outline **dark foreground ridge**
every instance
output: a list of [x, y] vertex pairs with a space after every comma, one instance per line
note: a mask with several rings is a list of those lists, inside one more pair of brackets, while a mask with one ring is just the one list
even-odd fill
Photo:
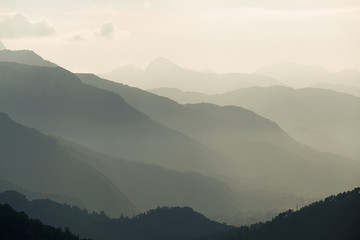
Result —
[[30, 219], [26, 214], [22, 212], [21, 213], [14, 211], [8, 204], [0, 205], [0, 239], [13, 240], [22, 240], [26, 239], [30, 240], [34, 239], [41, 240], [45, 239], [60, 240], [79, 240], [80, 238], [72, 233], [67, 229], [64, 231], [60, 229], [45, 225], [38, 220]]
[[217, 234], [210, 236], [197, 239], [199, 240], [276, 240], [286, 240], [290, 239], [295, 240], [321, 240], [319, 239], [334, 240], [342, 239], [351, 240], [356, 240], [360, 239], [360, 188], [355, 188], [354, 190], [329, 197], [324, 200], [319, 201], [302, 208], [298, 211], [289, 210], [280, 214], [271, 221], [238, 228], [229, 232]]
[[0, 194], [0, 203], [7, 203], [19, 211], [23, 211], [31, 217], [36, 218], [47, 224], [57, 227], [68, 228], [73, 232], [83, 237], [87, 237], [96, 240], [104, 239], [109, 240], [115, 239], [130, 240], [140, 240], [144, 239], [151, 240], [166, 240], [170, 239], [175, 240], [181, 240], [192, 239], [211, 234], [231, 230], [233, 227], [215, 222], [208, 219], [201, 214], [194, 211], [188, 207], [164, 207], [155, 209], [131, 218], [121, 216], [120, 218], [112, 219], [105, 215], [104, 212], [96, 213], [94, 212], [90, 213], [86, 210], [64, 204], [59, 204], [49, 200], [38, 200], [28, 201], [25, 196], [13, 191], [7, 191]]

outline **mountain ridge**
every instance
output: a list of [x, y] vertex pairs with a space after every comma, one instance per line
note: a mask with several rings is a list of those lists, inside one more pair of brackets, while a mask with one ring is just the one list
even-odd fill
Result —
[[[130, 214], [136, 212], [136, 208], [118, 188], [112, 183], [101, 173], [89, 165], [78, 161], [71, 156], [61, 142], [55, 138], [46, 136], [37, 130], [28, 128], [10, 119], [8, 115], [2, 113], [0, 116], [0, 153], [2, 158], [0, 172], [0, 178], [10, 182], [36, 191], [54, 194], [66, 194], [82, 200], [89, 209], [104, 210], [112, 215], [125, 214]], [[97, 194], [93, 194], [96, 189]], [[21, 151], [17, 151], [20, 147]]]
[[210, 220], [201, 214], [188, 207], [160, 207], [132, 217], [132, 218], [123, 217], [112, 219], [102, 213], [90, 213], [85, 209], [81, 209], [64, 204], [60, 204], [44, 199], [29, 201], [22, 195], [16, 192], [10, 191], [0, 193], [0, 202], [9, 204], [17, 210], [23, 211], [31, 217], [39, 219], [45, 223], [56, 227], [69, 228], [73, 232], [87, 238], [108, 240], [117, 239], [127, 239], [131, 240], [142, 239], [192, 239], [204, 235], [223, 231], [233, 229], [233, 227], [218, 223]]

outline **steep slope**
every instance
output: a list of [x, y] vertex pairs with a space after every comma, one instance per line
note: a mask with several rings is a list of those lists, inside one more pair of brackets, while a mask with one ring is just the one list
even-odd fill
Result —
[[228, 240], [279, 240], [292, 239], [296, 240], [305, 239], [311, 240], [326, 239], [333, 240], [342, 239], [355, 240], [360, 238], [360, 187], [354, 190], [326, 198], [326, 199], [312, 204], [301, 209], [295, 212], [291, 210], [281, 213], [271, 221], [264, 223], [255, 224], [249, 227], [243, 227], [226, 233], [200, 238], [198, 239], [217, 240], [215, 239]]
[[29, 50], [19, 50], [15, 51], [9, 50], [3, 50], [1, 51], [0, 52], [0, 62], [14, 62], [22, 64], [32, 65], [39, 66], [54, 67], [58, 67], [57, 65], [49, 61], [45, 60], [34, 52]]
[[72, 156], [64, 145], [59, 140], [52, 137], [48, 137], [35, 130], [23, 126], [13, 121], [5, 113], [0, 113], [0, 178], [32, 190], [46, 193], [62, 195], [68, 195], [80, 199], [88, 209], [98, 211], [103, 210], [114, 216], [118, 216], [121, 214], [132, 214], [136, 212], [134, 205], [102, 174], [89, 165], [78, 161]]
[[0, 193], [0, 203], [7, 203], [19, 211], [23, 211], [31, 217], [39, 219], [45, 223], [58, 227], [68, 227], [73, 232], [83, 237], [88, 237], [97, 240], [105, 239], [109, 240], [116, 239], [132, 240], [143, 239], [165, 239], [169, 239], [180, 240], [191, 239], [205, 235], [229, 230], [234, 228], [229, 226], [211, 221], [200, 214], [187, 207], [182, 208], [178, 207], [169, 208], [165, 207], [151, 210], [143, 214], [138, 215], [130, 219], [126, 218], [111, 219], [103, 214], [90, 214], [85, 210], [56, 203], [49, 200], [38, 200], [28, 201], [24, 196], [17, 193], [18, 192], [8, 192]]
[[5, 204], [0, 206], [0, 233], [1, 239], [15, 240], [32, 239], [42, 239], [65, 240], [79, 240], [80, 238], [68, 231], [66, 231], [42, 224], [39, 220], [30, 219], [26, 214], [17, 212], [12, 209], [9, 205]]
[[185, 91], [199, 91], [209, 93], [219, 93], [229, 91], [237, 88], [253, 86], [262, 86], [279, 85], [281, 83], [271, 78], [254, 74], [229, 73], [225, 74], [221, 74], [197, 71], [185, 69], [170, 61], [164, 58], [158, 58], [151, 62], [142, 75], [137, 78], [137, 80], [132, 82], [132, 84], [126, 79], [136, 79], [126, 74], [122, 74], [122, 72], [115, 74], [103, 74], [102, 77], [108, 77], [112, 80], [118, 82], [126, 83], [132, 86], [139, 87], [143, 89], [148, 89], [164, 87], [178, 88]]
[[179, 170], [193, 170], [206, 171], [213, 170], [217, 167], [223, 165], [224, 156], [204, 146], [200, 143], [178, 132], [152, 121], [149, 117], [130, 106], [117, 94], [100, 89], [84, 84], [72, 73], [60, 68], [55, 68], [32, 66], [2, 62], [0, 66], [0, 110], [8, 113], [20, 122], [45, 132], [61, 136], [90, 147], [94, 149], [127, 159], [158, 164], [162, 166]]
[[[248, 110], [235, 106], [220, 107], [212, 104], [180, 105], [173, 101], [138, 89], [101, 79], [93, 75], [79, 74], [81, 80], [94, 86], [118, 93], [125, 98], [127, 102], [144, 112], [157, 121], [185, 133], [209, 146], [230, 156], [233, 160], [230, 164], [231, 169], [224, 169], [221, 173], [226, 173], [226, 178], [219, 176], [220, 178], [229, 182], [242, 191], [246, 189], [266, 189], [276, 192], [282, 192], [298, 194], [305, 194], [305, 196], [313, 196], [320, 193], [325, 194], [333, 193], [342, 189], [349, 189], [359, 184], [360, 163], [339, 157], [315, 151], [298, 143], [292, 139], [276, 124]], [[235, 179], [236, 185], [227, 178]]]

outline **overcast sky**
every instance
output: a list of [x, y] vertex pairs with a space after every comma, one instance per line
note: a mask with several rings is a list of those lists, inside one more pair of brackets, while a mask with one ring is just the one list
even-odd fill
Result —
[[73, 71], [102, 73], [123, 65], [134, 64], [142, 68], [146, 67], [149, 62], [158, 57], [165, 57], [185, 67], [195, 69], [210, 69], [220, 72], [251, 72], [259, 67], [285, 60], [304, 64], [321, 65], [334, 72], [346, 68], [360, 69], [360, 0], [243, 0], [157, 0], [151, 1], [129, 0], [118, 1], [104, 0], [66, 0], [58, 1], [34, 0], [30, 1], [0, 0], [0, 39], [9, 49], [31, 49], [45, 58]]

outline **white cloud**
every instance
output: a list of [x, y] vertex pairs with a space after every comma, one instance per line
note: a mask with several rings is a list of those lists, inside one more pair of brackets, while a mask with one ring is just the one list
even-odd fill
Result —
[[6, 14], [0, 15], [0, 38], [6, 38], [13, 39], [18, 38], [37, 37], [41, 37], [50, 36], [55, 34], [55, 29], [48, 24], [45, 20], [43, 20], [36, 22], [31, 22], [26, 16], [21, 13], [15, 13], [13, 14]]

